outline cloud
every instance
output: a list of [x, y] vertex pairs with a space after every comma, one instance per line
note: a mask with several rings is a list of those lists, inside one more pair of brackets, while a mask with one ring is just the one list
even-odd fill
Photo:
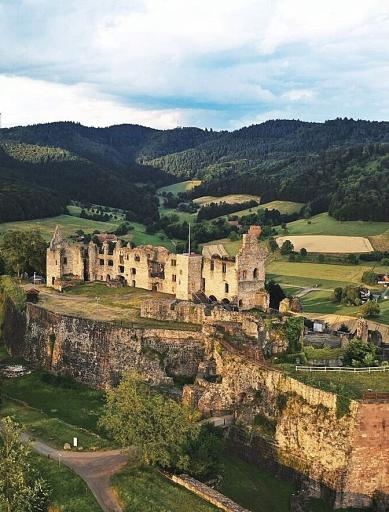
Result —
[[[385, 0], [214, 0], [94, 0], [56, 2], [50, 0], [2, 0], [0, 4], [0, 74], [43, 82], [53, 95], [54, 85], [62, 86], [62, 95], [75, 95], [84, 106], [75, 113], [80, 120], [81, 112], [87, 123], [100, 124], [104, 118], [120, 119], [126, 108], [136, 119], [149, 119], [161, 126], [194, 121], [203, 126], [226, 127], [240, 119], [254, 119], [266, 112], [293, 112], [302, 117], [310, 113], [312, 119], [321, 119], [334, 115], [350, 115], [380, 117], [387, 115], [388, 109], [380, 110], [379, 105], [387, 104], [387, 64], [389, 55], [389, 3]], [[112, 115], [103, 107], [94, 114], [91, 106], [96, 100], [112, 107]], [[52, 110], [46, 109], [51, 120], [58, 107], [58, 117], [65, 115], [60, 104]], [[0, 109], [7, 110], [5, 105], [0, 93]], [[377, 69], [381, 80], [371, 79]], [[352, 86], [357, 93], [350, 96], [348, 88]], [[27, 114], [23, 107], [23, 116], [12, 118], [24, 120]]]
[[106, 126], [114, 124], [127, 123], [141, 124], [158, 128], [172, 128], [185, 123], [184, 111], [176, 109], [144, 109], [134, 108], [117, 103], [110, 97], [97, 92], [91, 87], [84, 84], [70, 85], [56, 84], [41, 80], [34, 80], [30, 78], [0, 75], [0, 94], [2, 106], [2, 123], [3, 127], [21, 124], [33, 124], [42, 122], [61, 121], [76, 121], [87, 125]]

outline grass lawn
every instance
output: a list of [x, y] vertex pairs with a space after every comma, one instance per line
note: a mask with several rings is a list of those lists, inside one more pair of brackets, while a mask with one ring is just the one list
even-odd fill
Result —
[[289, 201], [273, 201], [268, 203], [260, 204], [260, 206], [242, 210], [235, 212], [231, 213], [231, 215], [236, 215], [240, 217], [254, 213], [255, 213], [259, 210], [270, 209], [268, 210], [274, 209], [279, 210], [281, 214], [290, 214], [294, 213], [299, 212], [304, 205], [304, 203], [301, 203]]
[[300, 219], [287, 224], [288, 230], [288, 234], [295, 235], [315, 234], [318, 235], [334, 235], [357, 236], [365, 236], [380, 235], [389, 229], [389, 222], [357, 221], [339, 221], [328, 215], [328, 213], [321, 213], [308, 220], [304, 219]]
[[163, 294], [153, 291], [130, 287], [110, 288], [101, 282], [94, 282], [79, 285], [71, 288], [64, 293], [59, 293], [53, 290], [40, 286], [40, 304], [51, 311], [101, 321], [114, 322], [123, 327], [158, 328], [176, 330], [197, 331], [201, 329], [201, 325], [180, 322], [157, 320], [140, 317], [141, 305], [143, 301], [152, 298], [174, 298], [174, 295]]
[[61, 215], [55, 217], [24, 221], [19, 221], [4, 223], [0, 223], [0, 235], [8, 230], [26, 231], [32, 229], [38, 229], [46, 241], [49, 241], [52, 237], [55, 227], [59, 225], [63, 236], [68, 237], [80, 229], [87, 233], [91, 233], [95, 230], [98, 230], [102, 232], [111, 231], [115, 231], [118, 225], [118, 222], [100, 222], [81, 218], [71, 215]]
[[351, 373], [333, 372], [329, 373], [325, 372], [309, 372], [295, 371], [295, 365], [281, 365], [288, 374], [294, 378], [311, 386], [330, 391], [354, 399], [358, 399], [362, 397], [363, 393], [370, 389], [377, 392], [389, 392], [389, 379], [387, 373]]
[[117, 475], [112, 479], [112, 483], [124, 507], [124, 512], [215, 512], [219, 509], [187, 490], [173, 483], [155, 470], [150, 468], [133, 467], [129, 465], [126, 469]]
[[253, 200], [260, 202], [260, 196], [247, 194], [230, 194], [223, 196], [219, 197], [215, 196], [204, 196], [194, 199], [193, 202], [201, 206], [203, 206], [212, 203], [216, 203], [225, 202], [229, 204], [242, 203]]
[[[304, 312], [310, 313], [331, 314], [350, 316], [358, 316], [359, 307], [355, 306], [349, 306], [332, 302], [331, 297], [331, 292], [323, 290], [311, 292], [303, 297], [301, 298]], [[380, 316], [373, 320], [382, 323], [389, 324], [389, 300], [383, 300], [379, 302], [380, 308]]]
[[39, 410], [50, 418], [57, 418], [62, 421], [74, 426], [84, 428], [93, 432], [98, 433], [97, 421], [101, 413], [104, 402], [104, 392], [91, 389], [86, 386], [64, 378], [58, 378], [57, 380], [48, 373], [42, 371], [38, 371], [25, 376], [11, 379], [5, 379], [3, 387], [3, 392], [11, 398], [15, 398], [24, 402], [30, 406]]
[[272, 278], [281, 283], [304, 287], [315, 286], [317, 283], [323, 287], [333, 288], [339, 285], [344, 285], [352, 283], [360, 283], [361, 281], [363, 272], [373, 269], [373, 266], [361, 265], [338, 265], [303, 262], [290, 262], [278, 260], [270, 263], [267, 267], [268, 278]]
[[51, 416], [32, 408], [21, 405], [10, 400], [4, 399], [0, 411], [0, 416], [11, 416], [19, 423], [23, 425], [32, 436], [58, 449], [62, 449], [65, 443], [72, 443], [73, 436], [78, 438], [78, 444], [86, 450], [102, 449], [107, 448], [113, 445], [106, 439], [83, 429], [66, 423], [60, 419], [53, 417], [55, 413], [51, 411]]
[[50, 505], [53, 512], [101, 512], [101, 508], [97, 503], [94, 497], [84, 481], [69, 469], [63, 465], [58, 466], [58, 462], [42, 457], [36, 454], [31, 454], [31, 464], [38, 470], [40, 474], [49, 484], [52, 490], [52, 493]]
[[179, 220], [179, 222], [183, 222], [194, 223], [196, 219], [197, 215], [197, 213], [192, 213], [184, 212], [177, 210], [173, 208], [169, 208], [159, 207], [159, 212], [161, 216], [169, 216], [174, 215], [178, 216]]
[[174, 252], [175, 250], [174, 244], [172, 242], [166, 235], [160, 233], [150, 234], [146, 233], [146, 228], [143, 224], [134, 222], [130, 222], [130, 224], [134, 229], [128, 232], [128, 234], [120, 238], [134, 242], [137, 246], [144, 245], [148, 245], [161, 246], [165, 247], [169, 250]]
[[290, 498], [295, 489], [292, 485], [275, 477], [270, 473], [246, 462], [233, 454], [225, 453], [223, 457], [224, 470], [222, 483], [219, 490], [224, 494], [243, 506], [254, 512], [289, 512]]
[[181, 192], [185, 192], [189, 190], [191, 190], [195, 187], [201, 184], [201, 180], [188, 180], [186, 181], [177, 183], [167, 186], [161, 188], [157, 191], [159, 194], [163, 192], [169, 193], [170, 192], [174, 195], [176, 195]]

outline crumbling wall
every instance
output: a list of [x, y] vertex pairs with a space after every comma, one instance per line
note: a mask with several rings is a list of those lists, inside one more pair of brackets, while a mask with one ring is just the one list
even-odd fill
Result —
[[27, 360], [53, 371], [70, 376], [91, 386], [102, 387], [114, 383], [123, 371], [135, 370], [142, 373], [147, 380], [155, 384], [172, 383], [173, 376], [193, 378], [197, 375], [198, 366], [205, 356], [206, 343], [201, 332], [154, 329], [125, 328], [113, 324], [57, 314], [36, 305], [28, 304], [26, 314], [26, 328], [24, 340], [23, 355]]
[[147, 318], [176, 321], [187, 323], [204, 324], [213, 324], [216, 322], [232, 322], [241, 325], [242, 330], [247, 336], [259, 339], [263, 334], [264, 328], [262, 319], [246, 312], [229, 311], [220, 306], [215, 306], [200, 304], [196, 304], [185, 301], [179, 301], [172, 299], [151, 299], [142, 302], [141, 309], [141, 316]]

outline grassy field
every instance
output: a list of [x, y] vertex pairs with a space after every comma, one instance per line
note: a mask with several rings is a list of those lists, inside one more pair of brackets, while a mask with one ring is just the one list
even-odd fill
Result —
[[333, 253], [337, 254], [360, 253], [366, 253], [373, 252], [373, 248], [369, 239], [365, 237], [357, 237], [333, 235], [283, 235], [276, 238], [279, 248], [287, 239], [293, 244], [295, 252], [299, 252], [303, 247], [310, 253]]
[[50, 506], [49, 510], [53, 512], [102, 512], [100, 508], [88, 487], [84, 481], [63, 465], [59, 466], [57, 461], [53, 461], [35, 454], [31, 454], [31, 464], [38, 470], [40, 474], [49, 484], [52, 491]]
[[241, 203], [248, 201], [253, 200], [260, 202], [260, 196], [245, 194], [231, 194], [219, 197], [213, 196], [203, 196], [199, 198], [194, 199], [194, 202], [199, 205], [202, 206], [209, 204], [213, 202], [214, 203], [225, 202], [230, 204]]
[[[311, 292], [310, 293], [301, 298], [304, 312], [310, 313], [331, 314], [350, 316], [358, 316], [359, 307], [353, 306], [348, 306], [332, 302], [331, 297], [331, 292], [323, 290]], [[389, 300], [384, 300], [379, 302], [380, 308], [380, 316], [374, 320], [380, 323], [389, 324]]]
[[158, 189], [157, 193], [163, 193], [161, 192], [171, 193], [174, 195], [176, 195], [181, 192], [185, 192], [191, 190], [197, 186], [201, 184], [201, 180], [188, 180], [186, 181], [177, 183], [167, 186]]
[[25, 376], [13, 379], [8, 379], [4, 381], [3, 392], [11, 398], [14, 398], [22, 401], [45, 414], [50, 418], [57, 418], [66, 423], [98, 433], [97, 421], [101, 413], [104, 402], [104, 392], [97, 390], [92, 390], [86, 386], [64, 378], [59, 378], [55, 380], [48, 373], [39, 371]]
[[287, 224], [289, 235], [333, 235], [356, 236], [368, 237], [373, 246], [376, 250], [389, 250], [389, 222], [352, 221], [338, 221], [327, 214], [329, 213], [323, 213], [312, 217], [310, 220], [302, 219]]
[[278, 260], [270, 263], [267, 267], [267, 278], [275, 280], [280, 283], [283, 283], [298, 287], [309, 287], [319, 285], [325, 288], [332, 288], [352, 283], [361, 283], [362, 273], [375, 267], [364, 265], [338, 265], [314, 263], [303, 263], [282, 261]]
[[262, 210], [267, 208], [268, 210], [274, 209], [279, 210], [281, 214], [290, 214], [294, 213], [299, 212], [304, 205], [304, 203], [300, 203], [289, 201], [274, 201], [262, 204], [258, 207], [255, 207], [247, 209], [241, 210], [230, 215], [236, 215], [240, 217], [254, 213], [258, 212], [258, 209]]
[[268, 472], [260, 469], [253, 465], [248, 463], [234, 455], [226, 453], [223, 456], [223, 478], [220, 491], [244, 507], [246, 507], [253, 512], [289, 512], [290, 508], [290, 496], [296, 490], [292, 485], [275, 477]]
[[98, 230], [102, 232], [111, 231], [115, 231], [118, 225], [118, 222], [101, 222], [84, 219], [70, 215], [62, 215], [54, 217], [27, 221], [19, 221], [0, 224], [0, 235], [8, 230], [26, 231], [32, 229], [38, 229], [41, 233], [45, 240], [49, 241], [52, 237], [55, 227], [59, 224], [63, 236], [68, 237], [80, 229], [87, 233], [91, 233], [95, 230]]
[[197, 213], [192, 213], [184, 212], [171, 208], [169, 208], [159, 207], [159, 212], [161, 216], [169, 216], [174, 215], [178, 216], [180, 222], [183, 222], [194, 223], [196, 219], [197, 215]]
[[95, 282], [84, 284], [71, 288], [62, 294], [39, 285], [41, 305], [52, 311], [102, 321], [112, 321], [122, 326], [131, 327], [174, 329], [189, 331], [199, 331], [202, 326], [193, 324], [150, 319], [140, 317], [141, 303], [145, 300], [152, 298], [169, 298], [174, 296], [137, 288], [127, 287], [117, 288], [111, 288], [100, 282]]
[[163, 512], [216, 512], [218, 509], [185, 489], [176, 485], [155, 470], [148, 468], [132, 467], [129, 465], [124, 471], [114, 477], [112, 481], [114, 487], [124, 507], [124, 512], [154, 512], [158, 511]]
[[362, 398], [363, 393], [370, 389], [377, 392], [389, 392], [389, 379], [387, 373], [363, 373], [357, 374], [351, 373], [333, 372], [329, 373], [323, 372], [309, 372], [295, 371], [295, 365], [282, 365], [289, 375], [300, 381], [318, 388], [331, 391], [344, 396], [354, 399], [358, 399]]

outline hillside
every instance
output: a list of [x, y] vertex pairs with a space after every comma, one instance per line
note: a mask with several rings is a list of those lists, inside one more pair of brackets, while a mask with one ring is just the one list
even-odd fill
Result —
[[[323, 123], [312, 123], [290, 120], [275, 120], [229, 132], [216, 132], [194, 128], [178, 128], [171, 130], [157, 130], [136, 125], [121, 125], [104, 128], [89, 128], [76, 123], [62, 122], [4, 129], [0, 130], [0, 191], [5, 205], [0, 212], [0, 221], [27, 219], [62, 213], [64, 205], [71, 199], [86, 201], [123, 208], [143, 217], [147, 206], [147, 218], [156, 219], [158, 203], [154, 195], [156, 188], [187, 179], [202, 179], [202, 184], [188, 193], [193, 198], [234, 194], [251, 194], [261, 196], [263, 203], [274, 201], [291, 201], [306, 204], [306, 215], [329, 211], [331, 215], [340, 220], [364, 220], [389, 221], [389, 123], [337, 119]], [[27, 190], [38, 199], [36, 209], [29, 205]], [[24, 206], [21, 211], [13, 206], [19, 195]], [[48, 197], [48, 191], [53, 191], [53, 198]]]

